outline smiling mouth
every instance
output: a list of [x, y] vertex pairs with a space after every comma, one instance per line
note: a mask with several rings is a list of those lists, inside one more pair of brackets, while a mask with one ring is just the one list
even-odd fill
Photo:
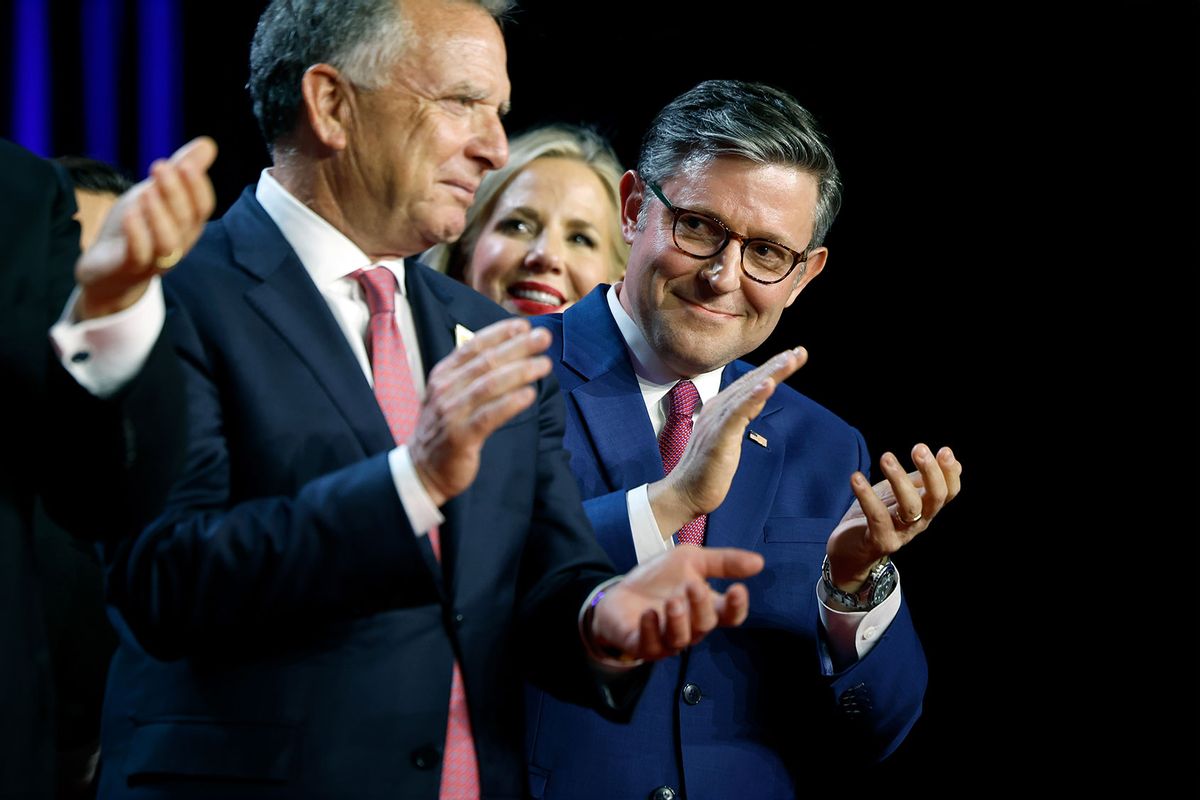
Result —
[[674, 295], [686, 306], [697, 310], [708, 316], [724, 318], [728, 319], [737, 317], [739, 315], [729, 312], [712, 308], [689, 298], [683, 297], [679, 295]]
[[544, 284], [532, 282], [518, 282], [507, 287], [506, 291], [508, 295], [521, 310], [529, 314], [546, 313], [551, 313], [558, 310], [567, 303], [567, 298], [562, 293], [550, 286]]

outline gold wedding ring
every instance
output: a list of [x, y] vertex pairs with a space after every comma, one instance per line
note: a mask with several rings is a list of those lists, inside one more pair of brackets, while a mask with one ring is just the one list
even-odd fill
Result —
[[155, 265], [159, 270], [165, 271], [170, 269], [176, 265], [181, 259], [183, 255], [183, 249], [177, 247], [166, 255], [156, 258]]
[[923, 513], [919, 510], [914, 518], [907, 520], [898, 514], [897, 518], [905, 527], [910, 526], [920, 521], [923, 517]]

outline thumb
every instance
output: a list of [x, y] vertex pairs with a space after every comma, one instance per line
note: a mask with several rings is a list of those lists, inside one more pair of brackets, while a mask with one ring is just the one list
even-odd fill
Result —
[[197, 172], [206, 172], [215, 160], [218, 148], [214, 140], [207, 136], [198, 136], [182, 146], [172, 154], [169, 161], [173, 165], [184, 167]]

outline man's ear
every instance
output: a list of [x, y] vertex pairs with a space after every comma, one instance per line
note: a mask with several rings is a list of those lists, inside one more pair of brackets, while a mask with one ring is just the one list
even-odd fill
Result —
[[309, 67], [302, 78], [301, 85], [303, 112], [314, 137], [327, 147], [334, 150], [343, 150], [347, 144], [347, 123], [351, 115], [350, 85], [335, 67], [324, 63], [319, 63]]
[[828, 249], [824, 247], [819, 247], [811, 250], [804, 264], [797, 265], [797, 270], [804, 270], [795, 280], [794, 285], [785, 307], [789, 307], [797, 298], [803, 289], [822, 271], [828, 256]]
[[626, 242], [631, 244], [636, 230], [643, 200], [644, 185], [636, 171], [630, 169], [622, 177], [619, 184], [621, 213], [621, 224], [623, 237]]

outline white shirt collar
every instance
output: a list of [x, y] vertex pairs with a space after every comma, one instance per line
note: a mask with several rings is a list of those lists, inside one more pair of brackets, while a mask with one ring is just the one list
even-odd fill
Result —
[[[635, 373], [647, 402], [660, 403], [666, 394], [682, 377], [667, 367], [653, 351], [640, 329], [620, 303], [618, 293], [624, 282], [617, 282], [610, 287], [606, 295], [609, 309], [619, 329], [632, 361]], [[720, 390], [723, 367], [689, 378], [697, 389], [702, 403], [708, 403]]]
[[263, 170], [256, 188], [256, 199], [279, 228], [315, 284], [320, 288], [324, 288], [348, 276], [356, 270], [380, 264], [391, 269], [396, 276], [400, 293], [406, 296], [404, 259], [373, 262], [358, 246], [326, 220], [302, 203], [275, 179], [269, 168]]

